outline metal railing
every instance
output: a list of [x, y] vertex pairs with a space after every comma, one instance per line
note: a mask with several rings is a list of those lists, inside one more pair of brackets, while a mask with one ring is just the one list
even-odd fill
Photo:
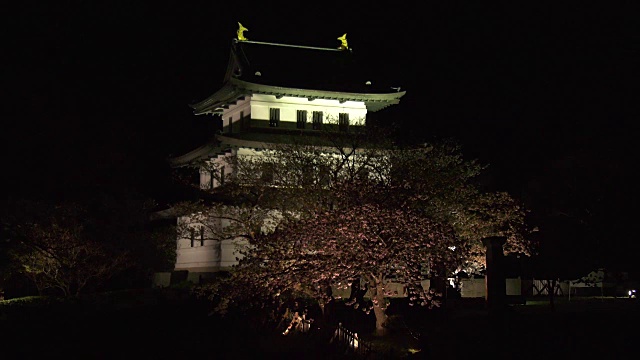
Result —
[[340, 323], [339, 323], [329, 343], [333, 343], [341, 347], [345, 347], [349, 353], [350, 352], [363, 356], [367, 356], [372, 351], [371, 344], [359, 338], [357, 333], [351, 331], [347, 329]]

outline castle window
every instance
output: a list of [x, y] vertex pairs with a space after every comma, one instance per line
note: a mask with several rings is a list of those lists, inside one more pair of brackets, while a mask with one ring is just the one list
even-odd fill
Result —
[[313, 114], [312, 126], [313, 130], [320, 130], [322, 129], [323, 117], [323, 112], [321, 111], [314, 111]]
[[247, 130], [249, 127], [249, 122], [247, 118], [245, 118], [244, 112], [240, 112], [241, 129], [243, 130]]
[[225, 168], [223, 165], [220, 169], [220, 177], [219, 181], [220, 185], [224, 185], [225, 181]]
[[315, 169], [313, 165], [309, 164], [308, 164], [304, 166], [303, 165], [302, 174], [302, 184], [306, 185], [310, 185], [314, 183], [315, 177]]
[[233, 133], [233, 129], [232, 131], [233, 125], [233, 118], [231, 117], [229, 117], [228, 122], [228, 131], [230, 134]]
[[319, 170], [319, 183], [322, 187], [326, 187], [329, 186], [331, 179], [331, 174], [329, 168], [326, 166], [321, 166]]
[[265, 183], [272, 183], [274, 179], [274, 169], [273, 165], [268, 163], [264, 163], [263, 165], [262, 163], [261, 174], [261, 181]]
[[190, 228], [190, 243], [191, 247], [194, 247], [195, 237], [195, 230], [194, 228]]
[[270, 108], [270, 112], [269, 125], [271, 127], [277, 127], [279, 126], [280, 118], [280, 109], [278, 108]]
[[204, 226], [201, 226], [200, 229], [200, 240], [201, 246], [204, 246], [204, 233], [205, 231]]
[[364, 181], [369, 180], [370, 176], [370, 172], [368, 168], [365, 167], [361, 167], [356, 174], [359, 179], [364, 180]]
[[211, 170], [210, 173], [210, 183], [208, 188], [212, 189], [213, 190], [215, 186], [214, 179], [215, 181], [215, 170]]
[[339, 130], [343, 132], [347, 132], [349, 127], [349, 114], [347, 113], [340, 113], [339, 116]]
[[297, 110], [297, 128], [300, 129], [304, 129], [305, 127], [307, 116], [307, 111], [305, 110]]

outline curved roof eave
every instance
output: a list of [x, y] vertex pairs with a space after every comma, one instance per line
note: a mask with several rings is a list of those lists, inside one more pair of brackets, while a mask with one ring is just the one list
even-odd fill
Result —
[[211, 141], [185, 154], [174, 157], [168, 159], [170, 166], [174, 168], [191, 165], [190, 164], [194, 161], [201, 159], [205, 159], [221, 151], [221, 149], [217, 141]]
[[[266, 141], [256, 140], [242, 139], [221, 135], [217, 135], [217, 139], [220, 143], [230, 147], [251, 149], [256, 150], [263, 150], [278, 149], [282, 143], [277, 141]], [[329, 153], [334, 152], [339, 152], [339, 149], [332, 145], [324, 145], [306, 144], [311, 145], [316, 149]], [[363, 149], [359, 148], [355, 151], [360, 154], [363, 150]]]
[[223, 109], [234, 103], [239, 99], [245, 96], [253, 94], [258, 94], [273, 95], [279, 97], [285, 96], [292, 97], [302, 97], [312, 99], [324, 99], [337, 100], [341, 102], [350, 101], [361, 101], [365, 103], [368, 111], [375, 112], [392, 105], [398, 104], [401, 98], [406, 92], [396, 92], [375, 94], [371, 93], [357, 93], [328, 91], [281, 87], [261, 84], [244, 81], [232, 77], [222, 88], [206, 99], [198, 103], [191, 105], [196, 115], [221, 113]]

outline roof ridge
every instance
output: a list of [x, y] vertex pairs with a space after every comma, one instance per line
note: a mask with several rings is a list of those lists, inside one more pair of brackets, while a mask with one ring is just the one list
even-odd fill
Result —
[[346, 40], [347, 33], [345, 33], [341, 36], [335, 39], [340, 40], [340, 45], [336, 48], [330, 48], [318, 47], [302, 45], [296, 45], [280, 43], [258, 41], [254, 41], [250, 40], [244, 36], [244, 32], [250, 30], [245, 27], [238, 21], [238, 29], [236, 32], [237, 36], [232, 40], [235, 42], [260, 44], [265, 45], [269, 45], [291, 47], [300, 48], [321, 50], [330, 51], [343, 51], [347, 50], [349, 51], [353, 50], [348, 46], [347, 38]]
[[253, 44], [266, 45], [297, 48], [316, 50], [330, 51], [334, 51], [338, 52], [347, 50], [351, 51], [351, 48], [337, 48], [319, 47], [302, 45], [298, 45], [281, 43], [267, 42], [259, 41], [243, 40], [233, 39], [234, 42], [239, 43], [246, 43]]

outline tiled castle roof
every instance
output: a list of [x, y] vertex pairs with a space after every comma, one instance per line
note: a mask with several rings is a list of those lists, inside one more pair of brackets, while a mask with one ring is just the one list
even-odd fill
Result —
[[[218, 113], [241, 98], [255, 93], [264, 94], [345, 101], [363, 101], [369, 111], [374, 112], [398, 103], [405, 93], [385, 84], [380, 84], [371, 75], [372, 71], [365, 64], [364, 59], [357, 59], [349, 47], [326, 48], [232, 39], [231, 52], [223, 87], [206, 99], [191, 106], [196, 114]], [[337, 45], [341, 42], [336, 39]]]

